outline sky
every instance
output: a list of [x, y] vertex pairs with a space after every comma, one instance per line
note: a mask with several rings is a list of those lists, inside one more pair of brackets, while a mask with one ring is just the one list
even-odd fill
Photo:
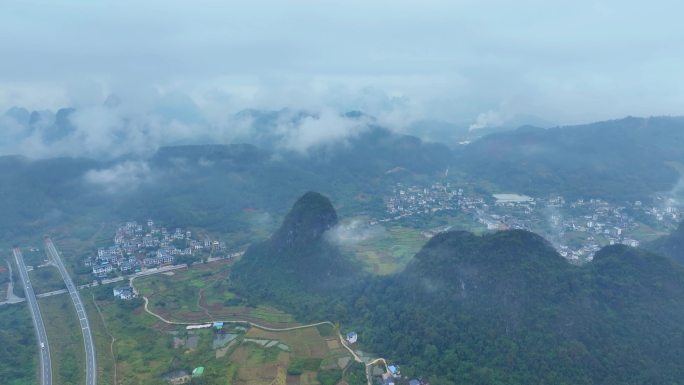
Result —
[[[104, 1], [64, 0], [58, 1], [0, 0], [0, 112], [17, 105], [33, 110], [75, 107], [81, 112], [76, 118], [80, 136], [106, 144], [116, 130], [160, 129], [148, 141], [180, 140], [193, 135], [229, 142], [245, 131], [231, 117], [245, 108], [307, 110], [334, 117], [339, 111], [360, 110], [376, 117], [383, 124], [400, 132], [419, 120], [446, 121], [472, 130], [530, 121], [564, 125], [625, 117], [623, 116], [684, 115], [684, 22], [684, 3], [677, 1], [572, 1], [368, 0], [325, 1], [301, 0], [205, 1]], [[286, 137], [283, 144], [299, 150], [326, 140], [328, 121], [320, 122]], [[48, 146], [16, 135], [23, 150], [48, 155]], [[116, 113], [102, 112], [102, 103], [113, 93], [120, 102]], [[339, 132], [359, 132], [333, 119], [333, 141], [345, 136]], [[59, 152], [66, 152], [81, 141], [62, 142]], [[139, 123], [120, 128], [122, 121]], [[5, 121], [3, 129], [16, 134]]]

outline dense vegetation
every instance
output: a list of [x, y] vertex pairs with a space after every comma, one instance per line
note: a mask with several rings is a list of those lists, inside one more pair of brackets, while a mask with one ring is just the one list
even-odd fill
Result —
[[268, 241], [256, 244], [247, 251], [248, 257], [242, 259], [232, 271], [231, 279], [235, 290], [256, 302], [265, 301], [281, 304], [287, 304], [287, 308], [297, 308], [300, 314], [305, 313], [312, 318], [325, 316], [327, 298], [341, 289], [354, 283], [359, 270], [350, 261], [343, 257], [339, 250], [324, 239], [324, 233], [337, 223], [337, 214], [328, 199], [318, 193], [310, 192], [300, 198], [285, 218], [283, 224]]
[[514, 131], [489, 135], [465, 147], [458, 155], [460, 165], [471, 178], [487, 180], [506, 190], [535, 195], [555, 193], [574, 198], [602, 198], [615, 201], [642, 199], [655, 192], [670, 191], [680, 177], [673, 164], [684, 163], [684, 118], [657, 117], [653, 118], [629, 118], [577, 126], [548, 129], [524, 127]]
[[1, 306], [0, 311], [0, 383], [8, 385], [28, 385], [36, 383], [36, 372], [38, 365], [38, 349], [35, 338], [35, 334], [29, 312], [28, 307], [24, 306]]
[[684, 222], [682, 222], [675, 231], [668, 235], [662, 237], [646, 245], [645, 248], [669, 257], [683, 264], [684, 264]]
[[[326, 220], [291, 221], [290, 218], [322, 218], [331, 216], [329, 206], [308, 194], [295, 205], [295, 209], [271, 240], [250, 249], [235, 268], [232, 277], [237, 290], [254, 301], [266, 300], [295, 312], [301, 320], [332, 319], [360, 330], [361, 340], [370, 350], [399, 361], [407, 375], [429, 375], [437, 384], [674, 384], [684, 378], [681, 358], [684, 353], [684, 269], [664, 257], [624, 246], [609, 246], [598, 252], [593, 262], [581, 267], [570, 265], [541, 237], [525, 231], [509, 231], [477, 236], [467, 232], [443, 233], [432, 238], [403, 272], [388, 277], [372, 278], [353, 270], [345, 270], [341, 275], [355, 277], [319, 287], [300, 283], [322, 280], [323, 263], [340, 264], [332, 246], [327, 245], [319, 255], [325, 238], [313, 237], [308, 240], [318, 246], [307, 248], [295, 243], [278, 242], [282, 234], [314, 234]], [[312, 212], [306, 215], [300, 212], [307, 208]]]

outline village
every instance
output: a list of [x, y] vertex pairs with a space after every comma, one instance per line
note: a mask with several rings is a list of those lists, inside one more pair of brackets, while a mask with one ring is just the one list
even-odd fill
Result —
[[[674, 200], [662, 195], [657, 195], [646, 201], [625, 202], [619, 205], [599, 199], [580, 199], [569, 202], [561, 195], [542, 198], [516, 194], [496, 194], [488, 195], [467, 191], [463, 188], [453, 186], [449, 183], [434, 183], [429, 186], [394, 186], [392, 194], [384, 198], [387, 217], [373, 220], [371, 224], [399, 221], [405, 218], [419, 216], [429, 217], [441, 211], [455, 211], [464, 213], [473, 220], [474, 225], [478, 224], [488, 230], [522, 229], [538, 233], [551, 242], [562, 256], [572, 261], [581, 262], [590, 261], [597, 250], [606, 245], [623, 244], [635, 247], [644, 241], [645, 227], [661, 233], [673, 230], [682, 219], [682, 213]], [[446, 227], [436, 232], [450, 229]]]
[[193, 236], [192, 231], [176, 228], [171, 232], [165, 227], [159, 226], [152, 220], [147, 220], [145, 224], [140, 224], [135, 221], [130, 221], [118, 227], [111, 246], [98, 248], [96, 255], [86, 257], [83, 261], [84, 266], [91, 267], [93, 276], [99, 279], [139, 272], [146, 269], [181, 263], [189, 264], [205, 258], [227, 256], [226, 245], [222, 242], [204, 237]]

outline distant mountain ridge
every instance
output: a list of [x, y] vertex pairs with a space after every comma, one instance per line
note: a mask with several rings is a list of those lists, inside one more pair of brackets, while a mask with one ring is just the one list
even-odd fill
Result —
[[614, 201], [642, 199], [656, 192], [669, 191], [681, 176], [671, 163], [684, 164], [684, 117], [630, 118], [594, 123], [585, 125], [538, 129], [526, 127], [513, 131], [489, 135], [464, 147], [457, 155], [461, 169], [473, 178], [480, 178], [491, 182], [506, 190], [533, 195], [559, 194], [572, 198], [600, 198]]
[[[447, 146], [425, 143], [416, 138], [398, 135], [378, 127], [373, 127], [344, 144], [324, 147], [307, 154], [292, 152], [275, 152], [247, 144], [231, 144], [187, 145], [162, 147], [148, 157], [122, 157], [112, 160], [97, 160], [82, 158], [56, 158], [36, 160], [13, 156], [0, 156], [1, 189], [6, 199], [0, 200], [0, 210], [6, 214], [0, 218], [0, 238], [6, 237], [8, 242], [15, 242], [16, 235], [30, 232], [41, 234], [53, 221], [36, 220], [51, 212], [63, 222], [78, 221], [88, 217], [97, 222], [152, 217], [170, 224], [202, 227], [219, 231], [238, 230], [243, 231], [251, 225], [251, 219], [243, 213], [246, 207], [273, 213], [285, 213], [285, 204], [308, 190], [324, 191], [344, 203], [343, 209], [362, 213], [381, 207], [381, 197], [387, 186], [397, 181], [410, 181], [416, 178], [432, 179], [449, 166], [450, 153]], [[88, 173], [104, 177], [98, 185], [91, 184], [86, 177]], [[102, 194], [104, 190], [117, 192], [116, 186], [130, 180], [121, 193]], [[407, 171], [388, 175], [385, 171], [398, 166]], [[352, 198], [360, 193], [373, 198], [368, 201], [359, 201]]]
[[[219, 231], [244, 230], [253, 222], [243, 210], [252, 209], [283, 215], [287, 211], [286, 203], [309, 190], [320, 191], [333, 198], [342, 212], [373, 216], [383, 215], [382, 197], [394, 184], [423, 185], [440, 181], [485, 186], [489, 190], [516, 192], [539, 196], [558, 193], [568, 198], [602, 198], [616, 202], [644, 199], [656, 192], [669, 191], [680, 176], [676, 168], [683, 169], [684, 118], [630, 118], [582, 126], [545, 129], [526, 127], [510, 132], [488, 135], [467, 145], [453, 147], [427, 142], [377, 126], [373, 119], [355, 111], [344, 118], [362, 121], [369, 126], [341, 142], [312, 149], [306, 153], [264, 148], [249, 144], [180, 145], [163, 147], [145, 157], [122, 156], [107, 161], [81, 158], [24, 159], [19, 166], [13, 164], [20, 158], [0, 157], [4, 199], [0, 201], [0, 211], [8, 214], [0, 218], [0, 234], [9, 239], [30, 230], [40, 235], [55, 217], [64, 222], [90, 217], [95, 223], [115, 219], [155, 217], [168, 223], [202, 227]], [[59, 114], [15, 109], [6, 113], [16, 120], [59, 135], [70, 130], [66, 125], [51, 132]], [[263, 119], [265, 127], [292, 116], [310, 120], [310, 114], [276, 111], [271, 113], [251, 111], [248, 119]], [[129, 181], [125, 193], [102, 195], [103, 190], [117, 192], [116, 180]], [[100, 177], [100, 185], [89, 183], [84, 176], [89, 173]], [[63, 110], [61, 121], [68, 121], [73, 111]]]

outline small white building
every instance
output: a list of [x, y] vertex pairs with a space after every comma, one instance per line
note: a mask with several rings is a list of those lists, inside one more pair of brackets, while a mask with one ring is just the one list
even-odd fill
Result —
[[129, 286], [120, 286], [122, 287], [117, 287], [113, 289], [113, 295], [118, 298], [124, 300], [128, 300], [134, 298], [134, 294], [133, 289]]

